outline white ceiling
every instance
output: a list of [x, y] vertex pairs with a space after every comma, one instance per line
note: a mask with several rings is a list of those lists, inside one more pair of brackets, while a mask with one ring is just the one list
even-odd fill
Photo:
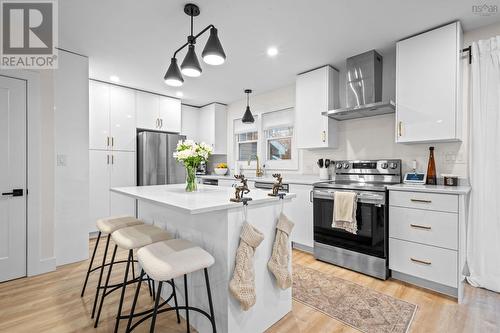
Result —
[[[198, 0], [194, 2], [200, 6], [201, 14], [195, 20], [195, 33], [211, 23], [219, 29], [219, 36], [228, 58], [223, 66], [209, 66], [202, 62], [203, 74], [198, 78], [186, 78], [183, 86], [179, 88], [167, 87], [162, 80], [174, 51], [185, 42], [189, 29], [189, 17], [183, 13], [183, 6], [188, 1], [172, 0], [59, 0], [59, 44], [62, 48], [88, 55], [90, 59], [90, 77], [107, 81], [111, 75], [120, 76], [121, 84], [174, 96], [179, 89], [184, 93], [183, 103], [201, 105], [213, 102], [229, 103], [244, 97], [243, 89], [250, 88], [259, 93], [293, 83], [296, 74], [325, 64], [341, 66], [347, 57], [372, 49], [382, 51], [392, 49], [396, 41], [405, 37], [460, 18], [465, 32], [499, 21], [500, 15], [480, 16], [472, 13], [472, 5], [479, 4], [477, 0], [466, 1], [462, 0], [359, 0], [355, 1], [335, 0], [255, 0], [251, 1], [235, 0]], [[268, 58], [265, 50], [271, 45], [279, 47], [279, 55], [275, 58]], [[197, 52], [199, 57], [208, 36], [204, 36], [198, 41]], [[179, 63], [183, 59], [185, 52], [180, 54]]]

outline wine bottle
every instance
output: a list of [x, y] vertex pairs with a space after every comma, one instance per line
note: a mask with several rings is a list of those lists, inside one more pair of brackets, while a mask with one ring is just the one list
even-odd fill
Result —
[[427, 172], [427, 177], [426, 184], [431, 185], [435, 185], [437, 184], [436, 171], [434, 156], [434, 147], [429, 147], [429, 156]]

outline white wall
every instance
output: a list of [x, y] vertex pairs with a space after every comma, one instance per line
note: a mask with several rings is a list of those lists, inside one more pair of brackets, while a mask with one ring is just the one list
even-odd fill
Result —
[[[403, 158], [403, 171], [410, 171], [412, 160], [416, 160], [420, 170], [426, 170], [428, 157], [428, 147], [432, 145], [436, 150], [436, 166], [438, 174], [445, 173], [457, 174], [462, 178], [468, 178], [467, 161], [468, 142], [467, 137], [467, 123], [468, 111], [467, 94], [464, 94], [464, 138], [463, 142], [426, 144], [415, 144], [407, 145], [395, 143], [394, 139], [395, 119], [394, 115], [387, 115], [370, 118], [364, 118], [339, 122], [339, 147], [335, 149], [313, 150], [303, 150], [299, 155], [300, 160], [297, 172], [307, 174], [315, 174], [319, 172], [316, 162], [318, 158], [329, 158], [334, 160], [355, 159]], [[295, 84], [283, 88], [268, 92], [251, 96], [251, 105], [254, 112], [270, 111], [295, 106]], [[383, 100], [395, 98], [395, 74], [396, 62], [395, 47], [385, 52], [381, 52], [384, 59], [383, 68]], [[244, 98], [228, 105], [228, 159], [232, 168], [233, 162], [234, 146], [232, 132], [233, 120], [242, 116], [246, 102]], [[469, 45], [472, 40], [483, 39], [500, 34], [500, 23], [464, 33], [464, 45]], [[340, 68], [340, 98], [341, 106], [345, 105], [345, 66]], [[468, 90], [468, 69], [466, 56], [464, 60], [464, 90]]]

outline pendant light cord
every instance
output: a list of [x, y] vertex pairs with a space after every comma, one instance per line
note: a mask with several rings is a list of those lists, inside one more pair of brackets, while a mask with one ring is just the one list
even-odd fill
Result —
[[247, 108], [249, 105], [249, 94], [247, 91]]

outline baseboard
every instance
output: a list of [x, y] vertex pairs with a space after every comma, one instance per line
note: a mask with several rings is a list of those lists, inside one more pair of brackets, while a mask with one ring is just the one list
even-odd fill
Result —
[[301, 244], [293, 242], [292, 243], [292, 248], [305, 252], [312, 254], [313, 254], [314, 250], [314, 248]]
[[391, 271], [392, 278], [406, 282], [423, 288], [431, 290], [436, 292], [441, 293], [454, 298], [458, 298], [458, 288], [455, 288], [431, 281], [413, 276], [407, 274], [394, 271]]

